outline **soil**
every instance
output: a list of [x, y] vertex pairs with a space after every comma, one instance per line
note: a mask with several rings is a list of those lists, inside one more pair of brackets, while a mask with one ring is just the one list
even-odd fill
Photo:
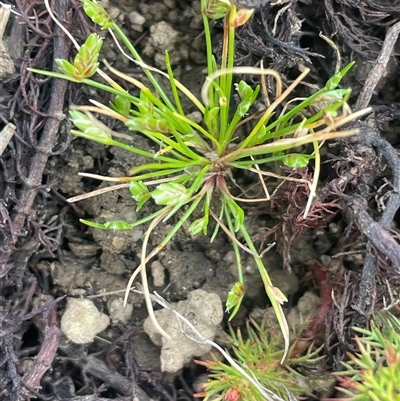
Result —
[[[133, 293], [123, 309], [123, 294], [130, 276], [138, 266], [145, 226], [128, 231], [102, 231], [79, 224], [79, 217], [95, 221], [122, 220], [132, 222], [154, 211], [148, 205], [137, 213], [135, 203], [128, 190], [112, 191], [71, 205], [66, 199], [109, 185], [77, 174], [81, 172], [112, 176], [126, 176], [131, 168], [145, 162], [142, 157], [73, 137], [67, 111], [71, 104], [86, 104], [91, 97], [108, 103], [103, 93], [59, 80], [41, 79], [27, 71], [27, 67], [53, 69], [53, 58], [69, 58], [73, 53], [68, 38], [56, 27], [40, 1], [4, 1], [22, 15], [11, 14], [0, 49], [0, 131], [10, 122], [17, 128], [11, 140], [0, 147], [0, 291], [0, 400], [29, 400], [194, 400], [195, 384], [204, 379], [205, 369], [185, 360], [185, 367], [174, 373], [161, 372], [160, 350], [142, 329], [147, 313], [141, 294]], [[323, 347], [326, 360], [324, 375], [337, 371], [348, 350], [354, 350], [352, 326], [365, 327], [372, 312], [400, 304], [400, 249], [397, 211], [400, 205], [400, 163], [397, 155], [400, 114], [399, 109], [400, 93], [398, 65], [400, 2], [396, 1], [311, 0], [289, 1], [239, 1], [240, 5], [256, 7], [252, 20], [238, 31], [236, 64], [266, 66], [280, 71], [286, 86], [305, 67], [312, 68], [306, 84], [294, 95], [305, 96], [324, 84], [338, 66], [355, 59], [356, 65], [343, 84], [353, 90], [349, 104], [356, 110], [369, 105], [374, 109], [364, 121], [356, 122], [361, 134], [323, 146], [324, 164], [317, 197], [307, 220], [301, 219], [308, 196], [307, 188], [290, 181], [279, 187], [270, 203], [247, 207], [249, 232], [261, 251], [274, 240], [277, 245], [263, 256], [273, 282], [290, 298], [284, 309], [293, 328], [304, 326], [304, 317], [316, 312], [306, 333]], [[169, 50], [176, 77], [195, 93], [199, 93], [205, 69], [204, 45], [198, 1], [175, 0], [105, 1], [101, 2], [121, 25], [149, 64], [164, 68], [164, 51]], [[237, 276], [234, 254], [227, 238], [221, 234], [211, 243], [205, 235], [192, 238], [184, 228], [149, 265], [150, 287], [172, 303], [186, 300], [195, 289], [217, 294], [223, 304]], [[91, 298], [102, 323], [109, 318], [110, 324], [84, 345], [73, 344], [59, 329], [67, 307], [67, 298]], [[241, 326], [249, 315], [262, 315], [269, 305], [253, 259], [243, 253], [247, 288], [243, 306], [231, 324]], [[78, 1], [51, 2], [53, 10], [80, 42], [95, 28], [85, 19]], [[109, 37], [104, 43], [103, 56], [117, 68], [144, 81], [139, 68], [122, 57]], [[157, 246], [171, 227], [168, 222], [154, 230], [150, 246]], [[244, 174], [236, 178], [238, 186], [257, 193], [256, 183]], [[217, 21], [214, 27], [217, 59], [221, 45], [221, 27]], [[216, 339], [222, 343], [229, 315], [225, 313]], [[134, 140], [141, 148], [156, 152], [146, 139], [137, 135]], [[309, 400], [335, 396], [334, 388], [327, 393], [316, 392]], [[114, 130], [122, 133], [124, 128], [111, 119], [103, 121]], [[302, 178], [313, 172], [302, 169], [286, 173]], [[340, 55], [320, 36], [320, 32], [332, 39]], [[257, 77], [246, 77], [257, 84]], [[272, 82], [266, 83], [273, 94]], [[276, 184], [267, 182], [273, 191]]]

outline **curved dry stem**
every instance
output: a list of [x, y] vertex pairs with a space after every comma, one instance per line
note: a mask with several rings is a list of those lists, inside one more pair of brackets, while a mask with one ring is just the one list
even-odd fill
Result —
[[[354, 121], [363, 116], [372, 112], [372, 107], [368, 107], [368, 108], [363, 109], [352, 113], [344, 117], [339, 118], [322, 130], [318, 132], [318, 134], [322, 134], [329, 133], [342, 126], [350, 122]], [[342, 131], [341, 133], [345, 134], [346, 132], [350, 132], [355, 130], [349, 130], [347, 131]], [[345, 136], [349, 135], [350, 134], [346, 134]]]
[[311, 186], [311, 182], [305, 179], [291, 177], [283, 176], [280, 175], [275, 173], [263, 171], [264, 170], [258, 170], [252, 167], [247, 170], [257, 173], [258, 175], [267, 176], [268, 176], [286, 181], [292, 181], [296, 182], [305, 183]]
[[[267, 200], [270, 200], [270, 195], [265, 183], [262, 177], [261, 170], [257, 163], [255, 166], [255, 168], [257, 171], [257, 175], [258, 177], [265, 194]], [[251, 159], [254, 160], [254, 158], [255, 157], [251, 156]]]
[[276, 245], [276, 242], [274, 242], [270, 243], [261, 253], [260, 251], [260, 258], [261, 258], [271, 249]]
[[126, 306], [130, 290], [134, 280], [140, 270], [142, 281], [143, 291], [143, 295], [145, 300], [146, 306], [150, 319], [157, 330], [164, 338], [168, 339], [172, 338], [164, 330], [159, 324], [154, 313], [151, 296], [148, 285], [148, 281], [146, 269], [146, 264], [148, 260], [157, 254], [162, 248], [156, 247], [146, 258], [146, 251], [149, 239], [151, 234], [154, 229], [164, 218], [168, 214], [172, 208], [169, 208], [159, 215], [152, 220], [147, 230], [143, 241], [141, 253], [141, 258], [140, 265], [131, 276], [127, 285], [124, 300], [124, 307]]
[[[270, 143], [248, 147], [240, 148], [219, 158], [217, 162], [222, 163], [231, 160], [235, 160], [244, 155], [257, 155], [264, 154], [268, 152], [274, 152], [277, 150], [285, 150], [311, 143], [314, 141], [321, 141], [359, 134], [359, 129], [352, 129], [344, 131], [333, 131], [326, 129], [314, 133], [294, 138], [280, 139]], [[353, 120], [345, 118], [343, 124], [336, 124], [335, 128]], [[366, 114], [372, 110], [371, 107], [367, 112], [365, 108], [362, 115]]]
[[51, 18], [71, 41], [74, 45], [74, 46], [79, 52], [80, 46], [68, 30], [61, 24], [55, 16], [51, 9], [50, 5], [48, 0], [44, 0], [44, 3], [47, 10]]
[[[264, 102], [267, 107], [267, 109], [270, 105], [270, 101], [268, 93], [267, 86], [266, 82], [265, 75], [261, 75], [261, 82], [262, 94]], [[264, 69], [263, 59], [262, 61], [261, 59], [260, 68], [263, 69]]]
[[122, 177], [116, 177], [104, 176], [96, 174], [81, 172], [78, 173], [79, 176], [91, 178], [103, 181], [112, 182], [130, 182], [132, 181], [132, 177], [126, 177], [128, 176]]
[[[148, 88], [144, 84], [132, 77], [114, 68], [104, 59], [103, 62], [109, 70], [119, 77], [131, 83], [137, 87], [141, 90]], [[174, 83], [179, 90], [186, 95], [199, 110], [203, 115], [205, 111], [204, 107], [198, 100], [185, 86], [175, 79], [173, 79]], [[134, 62], [142, 68], [150, 70], [158, 73], [164, 76], [169, 79], [170, 79], [168, 75], [162, 71], [148, 65], [142, 62], [135, 60], [127, 55], [126, 55], [130, 60]]]
[[306, 68], [286, 89], [282, 94], [276, 96], [276, 98], [272, 104], [268, 107], [260, 119], [245, 140], [240, 145], [239, 149], [243, 149], [247, 147], [251, 140], [254, 136], [260, 129], [263, 124], [265, 124], [274, 111], [278, 106], [280, 104], [286, 99], [295, 88], [306, 76], [309, 73], [310, 69]]
[[268, 106], [259, 111], [256, 112], [249, 116], [237, 123], [235, 127], [232, 132], [232, 136], [239, 128], [247, 123], [252, 120], [257, 118], [265, 113], [269, 106]]
[[320, 170], [321, 159], [319, 149], [318, 142], [313, 141], [313, 143], [315, 158], [315, 164], [313, 177], [311, 186], [310, 187], [310, 192], [304, 213], [303, 218], [306, 219], [308, 213], [312, 205], [313, 200], [316, 195], [316, 192], [319, 178]]
[[253, 67], [246, 67], [242, 66], [240, 67], [233, 67], [224, 69], [220, 69], [211, 74], [212, 75], [207, 76], [201, 90], [201, 98], [204, 104], [208, 105], [209, 103], [208, 95], [210, 86], [216, 78], [228, 74], [243, 74], [266, 75], [271, 75], [275, 78], [276, 82], [276, 97], [279, 98], [282, 92], [282, 81], [280, 76], [278, 72], [272, 69], [268, 69]]
[[[124, 176], [122, 177], [113, 177], [105, 176], [89, 173], [79, 172], [78, 174], [79, 176], [91, 178], [104, 181], [111, 182], [130, 182], [128, 183], [135, 181], [135, 177]], [[153, 185], [157, 185], [165, 182], [169, 182], [176, 179], [186, 176], [186, 174], [181, 174], [171, 177], [162, 178], [155, 180], [143, 181], [143, 182], [146, 186]]]
[[250, 199], [242, 198], [231, 195], [230, 196], [231, 198], [237, 201], [245, 203], [250, 203], [254, 202], [255, 203], [264, 202], [270, 200], [269, 198], [256, 198]]
[[328, 43], [334, 51], [336, 55], [335, 74], [340, 70], [341, 66], [341, 56], [340, 51], [337, 45], [328, 37], [322, 34], [320, 31], [319, 36], [320, 37]]
[[140, 81], [116, 69], [111, 66], [107, 61], [108, 60], [103, 59], [102, 61], [103, 63], [107, 68], [109, 70], [116, 75], [126, 81], [131, 83], [139, 89], [142, 90], [146, 89], [146, 86]]
[[[290, 99], [290, 100], [286, 102], [281, 111], [278, 117], [278, 119], [282, 118], [284, 116], [291, 105], [293, 103], [300, 101], [300, 102], [306, 100], [307, 98], [298, 97], [296, 98]], [[276, 129], [277, 131], [279, 128], [279, 124]]]
[[128, 119], [115, 111], [100, 103], [92, 99], [88, 100], [96, 106], [82, 105], [72, 105], [70, 106], [70, 110], [76, 110], [84, 112], [93, 112], [108, 116], [119, 120], [125, 123]]
[[246, 252], [250, 254], [254, 257], [259, 257], [259, 255], [254, 252], [249, 248], [244, 245], [240, 242], [238, 240], [229, 230], [226, 226], [216, 214], [210, 209], [210, 213], [211, 215], [216, 221], [222, 229], [234, 243], [235, 243], [242, 249]]
[[114, 185], [109, 187], [103, 188], [89, 192], [90, 193], [83, 194], [67, 199], [67, 203], [72, 203], [86, 199], [105, 193], [113, 191], [118, 189], [125, 188], [129, 188], [130, 184], [128, 183], [123, 183], [125, 184]]

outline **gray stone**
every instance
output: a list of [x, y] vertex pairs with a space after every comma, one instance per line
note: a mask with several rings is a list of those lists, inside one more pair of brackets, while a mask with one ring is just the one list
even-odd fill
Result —
[[83, 344], [91, 342], [97, 334], [106, 329], [110, 322], [109, 317], [99, 311], [91, 300], [85, 299], [68, 298], [66, 310], [61, 319], [61, 331], [67, 336], [69, 340], [77, 344]]
[[[194, 357], [199, 357], [210, 351], [211, 345], [196, 342], [187, 337], [198, 338], [189, 328], [182, 323], [185, 334], [182, 334], [181, 325], [177, 318], [172, 311], [165, 309], [155, 312], [159, 324], [171, 337], [169, 340], [161, 336], [149, 318], [144, 322], [144, 329], [154, 343], [161, 346], [161, 367], [162, 371], [173, 373], [179, 370]], [[213, 340], [218, 326], [222, 320], [223, 316], [223, 311], [221, 299], [217, 294], [211, 293], [198, 289], [189, 294], [187, 300], [176, 303], [171, 305], [173, 309], [190, 321], [201, 334], [209, 340]]]

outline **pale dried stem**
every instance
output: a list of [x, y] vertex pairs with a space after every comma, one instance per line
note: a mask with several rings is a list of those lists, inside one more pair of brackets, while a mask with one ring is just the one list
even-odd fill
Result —
[[206, 77], [206, 79], [202, 87], [201, 92], [201, 98], [204, 104], [208, 105], [209, 103], [208, 95], [210, 86], [211, 86], [214, 80], [221, 76], [229, 74], [239, 74], [262, 75], [271, 75], [275, 78], [276, 82], [276, 96], [278, 99], [281, 95], [282, 89], [282, 83], [281, 78], [278, 72], [272, 69], [268, 69], [253, 67], [243, 66], [241, 67], [235, 67], [223, 69], [218, 70]]
[[146, 251], [150, 236], [155, 227], [167, 216], [171, 209], [169, 208], [159, 215], [152, 220], [145, 234], [142, 246], [140, 261], [140, 265], [131, 276], [127, 285], [124, 300], [124, 306], [126, 306], [130, 290], [134, 280], [140, 270], [141, 275], [143, 290], [143, 294], [145, 301], [147, 310], [149, 314], [149, 317], [157, 331], [166, 339], [171, 339], [170, 335], [165, 332], [158, 322], [155, 316], [152, 304], [151, 295], [149, 290], [147, 274], [146, 269], [146, 265], [148, 261], [153, 257], [162, 249], [161, 245], [157, 246], [150, 254], [146, 256]]
[[258, 258], [259, 256], [249, 248], [244, 245], [239, 241], [238, 241], [236, 237], [232, 235], [232, 234], [226, 226], [215, 213], [211, 210], [210, 211], [211, 216], [216, 220], [216, 221], [222, 229], [235, 244], [236, 244], [242, 249], [253, 256]]
[[2, 155], [5, 149], [13, 136], [16, 129], [15, 125], [11, 123], [8, 123], [2, 130], [0, 133], [0, 156]]
[[112, 191], [119, 189], [125, 188], [129, 188], [130, 184], [129, 183], [125, 183], [123, 184], [115, 185], [108, 187], [103, 188], [89, 192], [90, 193], [83, 194], [67, 199], [67, 203], [72, 203], [76, 202], [96, 196]]
[[2, 40], [4, 32], [6, 28], [7, 23], [9, 19], [11, 11], [11, 5], [8, 5], [1, 3], [0, 12], [0, 40]]

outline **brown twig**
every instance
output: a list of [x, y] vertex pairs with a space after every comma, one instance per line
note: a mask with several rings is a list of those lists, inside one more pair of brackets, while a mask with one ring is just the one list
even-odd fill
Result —
[[366, 201], [356, 196], [353, 196], [350, 202], [351, 212], [354, 216], [354, 220], [358, 228], [367, 238], [373, 246], [376, 249], [385, 256], [393, 263], [396, 270], [400, 273], [400, 246], [380, 222], [375, 221], [366, 211], [367, 205]]
[[[45, 336], [40, 350], [32, 365], [30, 367], [23, 379], [23, 383], [25, 387], [24, 394], [28, 395], [30, 390], [37, 390], [40, 386], [40, 382], [46, 371], [50, 369], [57, 352], [61, 335], [60, 329], [58, 328], [56, 303], [54, 303], [44, 314], [45, 331], [44, 329]], [[47, 301], [51, 301], [50, 297], [48, 297]]]
[[398, 22], [388, 29], [383, 45], [375, 63], [369, 74], [364, 86], [359, 95], [355, 106], [355, 110], [360, 110], [365, 108], [368, 106], [371, 99], [374, 91], [378, 83], [384, 74], [389, 60], [392, 55], [393, 50], [398, 38], [400, 31], [400, 22]]
[[[19, 235], [23, 228], [27, 217], [30, 215], [33, 203], [37, 195], [39, 187], [41, 186], [43, 173], [48, 159], [52, 152], [57, 140], [60, 123], [66, 117], [62, 114], [67, 86], [67, 81], [59, 80], [54, 80], [50, 96], [48, 112], [50, 116], [46, 121], [41, 135], [37, 145], [35, 154], [32, 159], [30, 164], [28, 177], [26, 179], [26, 184], [18, 200], [12, 220], [13, 232]], [[54, 58], [68, 58], [70, 46], [70, 40], [57, 28], [55, 29], [54, 50]], [[68, 1], [55, 3], [55, 11], [65, 18], [68, 8]], [[0, 265], [7, 262], [12, 253], [13, 247], [13, 243], [8, 241], [6, 253], [0, 254]]]
[[[366, 236], [368, 241], [356, 304], [354, 308], [358, 312], [354, 315], [352, 324], [363, 327], [367, 317], [373, 310], [374, 305], [375, 279], [379, 258], [374, 249], [389, 261], [388, 265], [394, 272], [399, 272], [400, 260], [400, 246], [388, 231], [391, 223], [400, 205], [400, 161], [394, 148], [384, 139], [380, 135], [378, 130], [363, 123], [358, 123], [354, 126], [360, 129], [360, 134], [352, 139], [353, 143], [347, 142], [347, 146], [354, 148], [354, 152], [362, 155], [366, 148], [377, 152], [376, 158], [385, 159], [391, 171], [393, 188], [379, 221], [374, 220], [367, 211], [366, 193], [345, 197], [350, 216], [362, 234]], [[364, 164], [370, 164], [371, 160], [365, 160]]]
[[84, 372], [101, 380], [117, 390], [120, 394], [125, 395], [133, 395], [137, 401], [150, 401], [150, 399], [144, 391], [139, 387], [135, 381], [127, 379], [116, 371], [111, 371], [104, 362], [101, 361], [92, 355], [91, 355], [84, 359], [86, 360], [83, 363]]

